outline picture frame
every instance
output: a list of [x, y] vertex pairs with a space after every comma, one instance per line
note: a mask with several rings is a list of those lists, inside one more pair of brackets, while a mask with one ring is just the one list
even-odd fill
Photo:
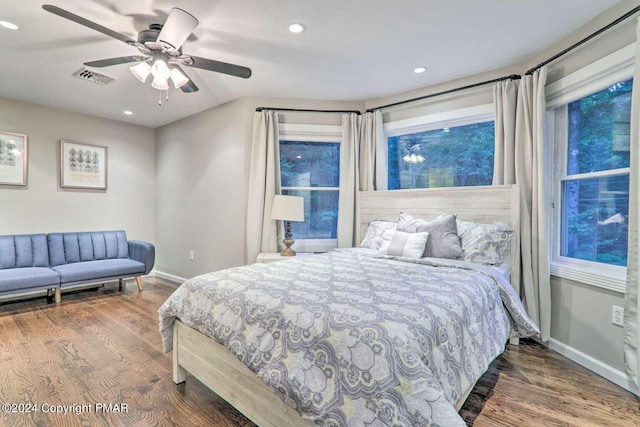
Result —
[[26, 186], [28, 177], [28, 138], [26, 134], [0, 131], [0, 185]]
[[107, 161], [108, 147], [65, 140], [61, 140], [60, 143], [60, 184], [61, 188], [107, 190]]

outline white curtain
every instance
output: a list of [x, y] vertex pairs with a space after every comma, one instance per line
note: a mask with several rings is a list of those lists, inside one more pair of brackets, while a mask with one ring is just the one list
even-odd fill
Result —
[[631, 125], [630, 134], [630, 162], [628, 247], [627, 282], [625, 296], [624, 322], [624, 360], [627, 373], [635, 384], [636, 388], [640, 388], [640, 302], [638, 295], [640, 285], [638, 256], [640, 252], [638, 236], [640, 201], [638, 196], [640, 176], [639, 172], [640, 162], [640, 20], [637, 29], [637, 35], [636, 56], [632, 97]]
[[382, 112], [379, 109], [372, 112], [363, 113], [360, 140], [359, 177], [359, 189], [363, 191], [384, 190], [388, 190], [388, 167], [387, 162], [388, 152], [387, 141], [384, 135]]
[[280, 194], [279, 134], [277, 113], [269, 110], [254, 113], [253, 136], [250, 165], [249, 187], [247, 211], [247, 232], [246, 236], [247, 250], [247, 263], [254, 263], [258, 254], [262, 252], [277, 252], [277, 232], [276, 221], [271, 219], [271, 211], [275, 194]]
[[515, 184], [515, 132], [516, 116], [517, 94], [517, 83], [512, 80], [506, 80], [498, 83], [494, 88], [493, 93], [495, 116], [495, 139], [494, 162], [493, 185]]
[[358, 170], [360, 127], [360, 116], [354, 113], [347, 113], [342, 115], [342, 137], [340, 149], [340, 169], [339, 192], [337, 233], [337, 243], [340, 248], [357, 246], [355, 240], [355, 224], [357, 196], [359, 176]]
[[542, 341], [548, 341], [550, 334], [551, 301], [549, 256], [547, 246], [548, 238], [546, 201], [544, 128], [545, 102], [545, 88], [547, 68], [543, 67], [532, 75], [524, 75], [518, 89], [516, 125], [515, 168], [516, 182], [520, 187], [521, 223], [522, 284], [523, 301], [530, 317], [540, 328]]

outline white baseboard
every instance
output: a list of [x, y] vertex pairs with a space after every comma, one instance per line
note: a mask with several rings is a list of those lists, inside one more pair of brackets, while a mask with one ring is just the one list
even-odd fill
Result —
[[638, 389], [630, 378], [625, 373], [606, 364], [570, 346], [550, 337], [548, 344], [549, 348], [561, 354], [571, 360], [590, 370], [636, 395], [640, 395]]
[[155, 276], [164, 279], [177, 283], [181, 284], [187, 280], [188, 279], [184, 278], [170, 274], [156, 270], [153, 271], [153, 272]]

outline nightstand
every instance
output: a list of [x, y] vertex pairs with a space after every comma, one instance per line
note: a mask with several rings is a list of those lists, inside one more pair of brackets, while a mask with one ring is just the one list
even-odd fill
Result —
[[288, 259], [294, 259], [299, 257], [303, 257], [313, 255], [313, 253], [299, 252], [294, 256], [283, 256], [278, 252], [274, 253], [259, 253], [256, 259], [256, 263], [266, 263], [280, 261]]

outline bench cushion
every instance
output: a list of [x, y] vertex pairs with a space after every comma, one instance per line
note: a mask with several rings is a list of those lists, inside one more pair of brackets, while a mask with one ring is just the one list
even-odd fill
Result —
[[7, 292], [17, 290], [36, 288], [58, 287], [60, 283], [60, 278], [57, 273], [48, 268], [42, 267], [27, 267], [25, 268], [17, 268], [0, 270], [0, 292]]
[[47, 235], [47, 239], [49, 251], [50, 265], [53, 267], [65, 264], [89, 261], [109, 259], [125, 259], [129, 257], [128, 248], [128, 244], [125, 232], [121, 231], [107, 231], [72, 233], [52, 233]]
[[49, 267], [49, 256], [46, 237], [44, 234], [35, 234], [33, 235], [8, 235], [0, 236], [0, 269], [8, 269], [28, 267]]
[[62, 286], [83, 282], [87, 282], [120, 277], [130, 275], [134, 275], [143, 274], [145, 270], [145, 264], [140, 262], [128, 259], [105, 259], [107, 260], [86, 261], [55, 266], [51, 268], [60, 275], [60, 281]]

